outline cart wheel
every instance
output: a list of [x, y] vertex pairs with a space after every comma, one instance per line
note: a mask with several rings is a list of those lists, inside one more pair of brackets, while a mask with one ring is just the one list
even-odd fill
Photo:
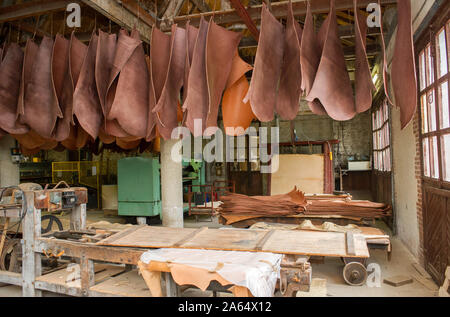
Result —
[[[58, 227], [58, 231], [62, 231], [63, 230], [63, 226], [61, 222], [56, 216], [50, 215], [45, 215], [41, 217], [41, 234], [44, 234], [49, 232], [52, 231], [53, 224], [56, 223], [57, 227]], [[45, 221], [48, 220], [48, 224], [44, 227], [45, 226], [42, 226], [44, 221]]]
[[343, 270], [343, 277], [347, 284], [354, 286], [359, 286], [363, 285], [366, 281], [367, 277], [367, 271], [364, 265], [358, 262], [351, 262], [347, 264], [346, 264]]

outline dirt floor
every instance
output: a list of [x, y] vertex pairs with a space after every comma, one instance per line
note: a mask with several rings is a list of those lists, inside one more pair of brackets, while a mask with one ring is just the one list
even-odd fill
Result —
[[[299, 292], [297, 297], [307, 297], [311, 296], [318, 297], [332, 296], [347, 297], [365, 297], [369, 296], [384, 297], [398, 296], [411, 297], [426, 297], [437, 296], [438, 287], [422, 269], [420, 273], [413, 265], [417, 261], [398, 238], [392, 237], [392, 259], [388, 261], [386, 252], [382, 250], [370, 250], [371, 257], [368, 262], [378, 264], [381, 275], [371, 286], [366, 285], [362, 286], [350, 286], [346, 284], [342, 276], [343, 262], [338, 258], [326, 258], [323, 263], [312, 263], [313, 284], [309, 293]], [[125, 223], [129, 220], [118, 216], [111, 212], [95, 211], [88, 211], [87, 223], [90, 224], [101, 221], [107, 221], [113, 223]], [[216, 228], [221, 227], [216, 218], [212, 220], [208, 217], [203, 217], [198, 222], [190, 218], [185, 219], [185, 227], [201, 227], [206, 226], [212, 228]], [[398, 287], [391, 286], [383, 282], [384, 279], [394, 277], [400, 275], [412, 278], [413, 282], [409, 284]], [[21, 296], [21, 288], [13, 286], [4, 286], [0, 288], [0, 297], [12, 297]], [[182, 293], [182, 296], [189, 297], [212, 296], [212, 292], [204, 292], [194, 289], [188, 289]], [[65, 229], [69, 227], [69, 215], [64, 215], [60, 217]], [[222, 293], [218, 296], [231, 296], [228, 294]]]

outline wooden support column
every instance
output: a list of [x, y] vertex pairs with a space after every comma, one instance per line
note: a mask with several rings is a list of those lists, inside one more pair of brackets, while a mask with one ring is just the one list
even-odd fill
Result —
[[86, 228], [86, 204], [82, 204], [74, 207], [71, 213], [70, 224], [70, 229], [73, 230], [85, 230]]
[[83, 296], [88, 296], [90, 287], [94, 286], [95, 282], [94, 275], [95, 274], [94, 269], [94, 261], [89, 259], [83, 254], [80, 259], [80, 266], [81, 288]]

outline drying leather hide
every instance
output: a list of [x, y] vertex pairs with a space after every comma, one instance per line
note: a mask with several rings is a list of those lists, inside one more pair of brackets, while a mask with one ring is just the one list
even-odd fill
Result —
[[417, 101], [417, 79], [415, 65], [411, 12], [411, 4], [410, 0], [405, 0], [397, 2], [398, 14], [398, 26], [392, 64], [391, 77], [396, 106], [400, 108], [400, 112], [401, 128], [404, 129], [412, 119], [416, 111]]
[[355, 24], [356, 35], [355, 44], [355, 53], [356, 57], [355, 64], [355, 102], [356, 110], [359, 114], [370, 109], [372, 105], [372, 91], [376, 89], [372, 81], [370, 67], [367, 58], [366, 49], [366, 45], [367, 23], [364, 15], [360, 13], [357, 4], [357, 0], [354, 0]]
[[244, 62], [240, 57], [237, 50], [236, 50], [226, 88], [222, 101], [222, 108], [223, 122], [226, 134], [230, 136], [238, 136], [244, 134], [245, 130], [249, 127], [252, 121], [255, 117], [253, 113], [249, 102], [245, 103], [243, 101], [249, 89], [249, 84], [245, 76], [248, 71], [252, 70], [252, 66]]
[[178, 125], [178, 120], [177, 116], [180, 93], [181, 87], [183, 86], [186, 58], [186, 34], [185, 30], [174, 25], [172, 25], [172, 31], [170, 49], [170, 59], [162, 93], [155, 107], [152, 111], [157, 114], [157, 123], [158, 131], [165, 140], [171, 139], [172, 132]]
[[208, 86], [209, 104], [206, 123], [207, 133], [207, 137], [215, 134], [218, 128], [217, 125], [217, 119], [221, 100], [231, 69], [234, 56], [242, 36], [240, 33], [229, 31], [224, 28], [219, 26], [211, 19], [208, 30], [206, 49], [206, 74]]
[[149, 104], [148, 119], [146, 138], [146, 141], [150, 142], [157, 137], [157, 114], [153, 111], [155, 108], [162, 94], [169, 67], [170, 59], [171, 37], [167, 35], [155, 27], [153, 27], [152, 31], [150, 52], [151, 58], [148, 62], [150, 70]]
[[20, 122], [26, 124], [42, 137], [50, 139], [54, 136], [53, 133], [56, 123], [58, 117], [62, 119], [62, 114], [57, 101], [53, 88], [51, 68], [52, 57], [52, 53], [54, 42], [51, 38], [44, 36], [40, 45], [38, 46], [31, 40], [27, 40], [25, 55], [24, 68], [25, 79], [23, 99], [19, 103]]
[[11, 43], [8, 47], [5, 48], [3, 61], [0, 54], [0, 60], [2, 60], [0, 67], [0, 128], [6, 132], [16, 134], [24, 134], [29, 131], [29, 127], [18, 122], [17, 117], [17, 108], [20, 89], [21, 76], [23, 65], [24, 54], [20, 46], [15, 43]]
[[[205, 129], [208, 110], [208, 85], [206, 75], [206, 44], [209, 25], [202, 16], [201, 19], [197, 39], [195, 44], [187, 90], [187, 97], [184, 105], [183, 110], [187, 112], [186, 125], [189, 129], [194, 137], [198, 137], [202, 136]], [[195, 125], [196, 121], [201, 123], [201, 127]]]
[[[95, 140], [98, 136], [103, 116], [100, 101], [97, 90], [95, 78], [95, 69], [96, 55], [98, 43], [98, 36], [93, 32], [87, 51], [87, 52], [81, 67], [73, 98], [73, 111], [83, 129]], [[71, 40], [78, 41], [74, 36]]]
[[198, 34], [199, 29], [190, 25], [189, 20], [186, 25], [186, 56], [185, 73], [183, 93], [183, 102], [185, 102], [187, 95], [187, 89], [189, 78], [189, 74], [191, 67], [195, 45]]
[[125, 150], [131, 150], [137, 148], [140, 144], [142, 139], [141, 138], [131, 137], [129, 138], [116, 138], [116, 145], [122, 149]]
[[[120, 33], [117, 43], [116, 52], [114, 59], [111, 80], [118, 83], [115, 90], [114, 101], [111, 106], [107, 115], [107, 120], [115, 120], [125, 132], [131, 136], [142, 138], [146, 136], [148, 117], [148, 110], [149, 76], [145, 58], [145, 54], [138, 30], [133, 30], [130, 37], [124, 32]], [[110, 90], [108, 90], [108, 101], [110, 97]], [[120, 134], [115, 136], [122, 137]]]
[[329, 116], [335, 120], [342, 121], [352, 119], [356, 114], [352, 87], [345, 61], [344, 53], [338, 33], [338, 29], [335, 6], [335, 1], [331, 0], [330, 5], [331, 9], [319, 32], [319, 41], [323, 46], [321, 59], [312, 89], [306, 99], [311, 102], [318, 98]]
[[261, 27], [253, 74], [249, 90], [244, 102], [250, 101], [253, 112], [261, 122], [268, 122], [274, 120], [274, 112], [277, 101], [277, 93], [283, 60], [284, 48], [284, 31], [283, 26], [268, 10], [263, 2], [261, 17]]
[[292, 6], [292, 2], [289, 2], [288, 9], [288, 14], [286, 26], [284, 48], [284, 56], [276, 107], [276, 111], [283, 120], [294, 120], [299, 110], [299, 104], [302, 90], [301, 89], [301, 82], [302, 78], [300, 60], [300, 50], [302, 38], [302, 30], [298, 22], [294, 18]]

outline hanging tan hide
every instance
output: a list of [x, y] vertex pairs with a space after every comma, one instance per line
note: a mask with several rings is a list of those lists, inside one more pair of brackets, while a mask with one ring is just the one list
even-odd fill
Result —
[[187, 111], [186, 125], [195, 138], [202, 136], [205, 129], [208, 110], [208, 87], [206, 75], [206, 45], [209, 23], [205, 21], [201, 16], [198, 34], [194, 49], [191, 68], [189, 76], [187, 91], [187, 97], [184, 106], [184, 111]]
[[91, 138], [87, 132], [83, 130], [83, 129], [79, 124], [77, 119], [75, 119], [75, 125], [71, 127], [69, 137], [65, 140], [60, 143], [66, 148], [66, 149], [74, 151], [85, 147], [87, 143]]
[[276, 111], [283, 120], [294, 120], [299, 110], [301, 93], [301, 81], [302, 77], [301, 73], [300, 56], [300, 45], [302, 41], [302, 30], [298, 22], [294, 18], [292, 6], [292, 2], [289, 2], [285, 35], [283, 64], [281, 73], [280, 84], [277, 100]]
[[71, 125], [73, 125], [73, 92], [74, 92], [70, 76], [69, 68], [70, 58], [70, 41], [61, 36], [62, 35], [56, 34], [52, 55], [52, 76], [53, 86], [59, 107], [63, 113], [63, 117], [57, 120], [55, 132], [55, 140], [60, 142], [66, 140], [70, 134]]
[[[307, 5], [307, 11], [302, 38], [300, 52], [300, 60], [302, 81], [301, 88], [304, 92], [306, 96], [310, 93], [319, 66], [322, 49], [315, 32], [313, 18], [310, 7], [310, 3], [308, 0]], [[312, 102], [308, 102], [309, 107], [314, 114], [321, 115], [325, 115], [327, 114], [323, 106], [319, 101], [316, 100]]]
[[58, 141], [43, 138], [36, 132], [34, 130], [30, 130], [27, 134], [19, 135], [11, 134], [22, 146], [28, 149], [50, 150], [54, 148], [58, 145]]
[[94, 139], [98, 138], [99, 131], [103, 121], [102, 111], [100, 101], [97, 90], [95, 78], [95, 65], [98, 40], [98, 36], [93, 32], [80, 72], [73, 97], [73, 111], [83, 129]]
[[148, 120], [146, 140], [149, 142], [153, 140], [157, 135], [156, 130], [157, 124], [157, 114], [153, 111], [155, 108], [162, 94], [169, 67], [170, 59], [170, 54], [171, 40], [170, 36], [165, 34], [155, 27], [153, 27], [152, 32], [150, 52], [150, 59], [148, 62], [150, 71], [149, 104]]
[[217, 125], [217, 120], [220, 102], [228, 80], [232, 66], [234, 56], [242, 36], [240, 33], [229, 31], [226, 29], [217, 25], [211, 17], [207, 36], [206, 53], [206, 68], [208, 87], [209, 101], [209, 105], [206, 124], [207, 130], [207, 137], [215, 134], [218, 128]]
[[17, 108], [20, 89], [21, 75], [23, 67], [23, 61], [24, 55], [20, 46], [15, 43], [11, 43], [8, 47], [5, 47], [4, 57], [0, 65], [0, 128], [6, 132], [16, 134], [24, 134], [29, 131], [29, 127], [18, 122], [17, 117]]
[[108, 90], [108, 86], [111, 74], [112, 67], [116, 50], [117, 34], [109, 34], [99, 30], [99, 37], [96, 57], [95, 70], [95, 75], [97, 91], [99, 96], [101, 106], [103, 115], [103, 122], [100, 128], [99, 135], [100, 140], [104, 143], [109, 144], [115, 142], [115, 137], [107, 135], [105, 131], [107, 125], [114, 125], [114, 122], [110, 122], [106, 119], [107, 113], [106, 98]]
[[189, 20], [186, 25], [186, 57], [185, 72], [183, 98], [183, 102], [185, 102], [187, 95], [187, 89], [189, 77], [189, 74], [191, 67], [193, 56], [196, 41], [198, 34], [198, 28], [191, 26]]
[[398, 15], [398, 25], [394, 52], [393, 56], [391, 76], [396, 106], [400, 108], [401, 129], [404, 129], [412, 119], [416, 111], [417, 101], [417, 79], [415, 65], [413, 38], [411, 14], [411, 4], [410, 0], [404, 0], [397, 3]]
[[26, 73], [29, 74], [26, 85], [24, 85], [24, 94], [23, 103], [21, 108], [20, 119], [21, 123], [26, 124], [44, 138], [52, 138], [54, 129], [56, 124], [57, 118], [62, 118], [62, 114], [57, 101], [53, 88], [51, 68], [52, 57], [52, 53], [54, 42], [51, 38], [44, 36], [40, 45], [38, 46], [31, 40], [27, 41], [26, 49], [31, 51], [28, 57], [30, 60], [26, 62], [27, 66], [31, 66], [31, 70], [26, 70]]
[[147, 128], [149, 103], [148, 99], [149, 89], [149, 78], [148, 69], [146, 66], [145, 54], [140, 37], [139, 32], [134, 29], [129, 36], [123, 33], [120, 33], [117, 44], [116, 54], [114, 60], [112, 74], [121, 73], [118, 75], [117, 86], [113, 103], [107, 117], [108, 120], [116, 120], [123, 130], [130, 135], [140, 138], [145, 137]]
[[249, 89], [249, 85], [245, 75], [248, 71], [252, 70], [252, 66], [244, 62], [240, 57], [237, 48], [236, 50], [231, 69], [222, 101], [222, 108], [223, 122], [226, 134], [230, 136], [238, 136], [244, 134], [245, 130], [249, 127], [252, 121], [255, 117], [253, 113], [249, 102], [245, 103], [243, 101]]
[[355, 54], [356, 58], [355, 63], [355, 102], [356, 110], [359, 114], [370, 109], [372, 105], [372, 91], [375, 90], [371, 75], [370, 68], [367, 58], [366, 49], [366, 44], [367, 24], [365, 16], [360, 12], [357, 6], [357, 0], [354, 0], [355, 24], [355, 31], [356, 35], [355, 42]]
[[254, 68], [249, 90], [244, 102], [250, 101], [253, 112], [260, 121], [267, 122], [274, 120], [274, 112], [276, 105], [279, 82], [283, 60], [284, 48], [284, 31], [283, 26], [269, 11], [263, 2], [261, 17], [261, 27]]
[[331, 10], [328, 16], [324, 22], [319, 33], [319, 40], [323, 45], [322, 56], [312, 89], [306, 99], [309, 101], [313, 101], [317, 98], [324, 107], [328, 115], [335, 120], [342, 121], [352, 119], [356, 113], [352, 86], [346, 66], [344, 53], [338, 33], [338, 29], [335, 6], [335, 0], [330, 0], [330, 6]]
[[125, 150], [129, 150], [136, 149], [140, 144], [142, 139], [140, 138], [131, 137], [129, 138], [116, 138], [116, 145], [122, 149]]
[[157, 114], [157, 124], [158, 130], [163, 138], [166, 140], [171, 139], [172, 131], [178, 126], [177, 113], [177, 108], [179, 103], [180, 91], [183, 84], [186, 59], [186, 34], [185, 30], [174, 25], [172, 25], [172, 32], [170, 48], [170, 61], [162, 93], [155, 107], [152, 111]]

